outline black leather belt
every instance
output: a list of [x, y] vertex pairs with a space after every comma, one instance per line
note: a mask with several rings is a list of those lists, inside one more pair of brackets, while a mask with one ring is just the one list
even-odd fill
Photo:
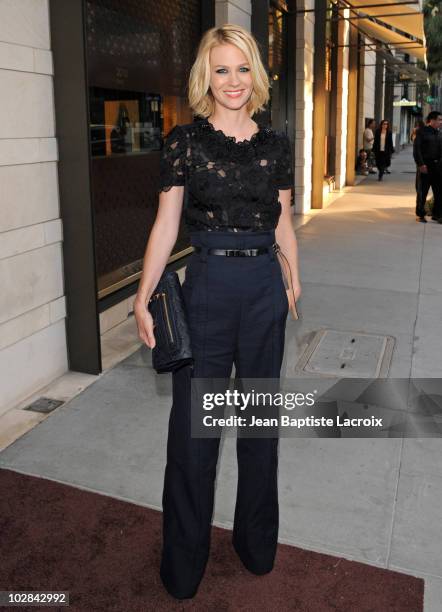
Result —
[[[264, 248], [241, 249], [230, 249], [210, 248], [206, 249], [208, 254], [227, 256], [256, 256], [264, 254], [269, 251], [269, 247], [262, 247]], [[200, 252], [202, 249], [198, 246], [194, 247], [196, 252]]]

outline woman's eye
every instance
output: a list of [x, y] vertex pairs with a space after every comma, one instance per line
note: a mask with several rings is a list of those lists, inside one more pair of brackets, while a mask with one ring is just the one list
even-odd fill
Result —
[[[224, 68], [221, 68], [216, 70], [216, 73], [220, 73], [218, 74], [224, 73], [228, 70]], [[248, 72], [251, 70], [247, 67], [241, 67], [240, 70], [244, 72]]]

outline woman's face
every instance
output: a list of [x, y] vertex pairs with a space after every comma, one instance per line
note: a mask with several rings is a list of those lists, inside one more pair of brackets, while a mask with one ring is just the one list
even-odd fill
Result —
[[221, 44], [211, 49], [210, 56], [210, 88], [215, 101], [226, 108], [237, 110], [246, 104], [250, 98], [253, 90], [251, 67], [244, 54], [239, 48], [232, 44]]
[[381, 128], [384, 132], [385, 131], [388, 129], [389, 125], [390, 124], [386, 121], [384, 121], [383, 123], [382, 121]]

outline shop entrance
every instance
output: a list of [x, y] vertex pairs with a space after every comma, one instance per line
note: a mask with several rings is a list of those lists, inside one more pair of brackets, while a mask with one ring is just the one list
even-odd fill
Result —
[[[52, 46], [54, 57], [54, 82], [59, 164], [60, 203], [63, 222], [65, 289], [68, 309], [67, 324], [69, 366], [71, 370], [97, 374], [102, 371], [100, 336], [100, 313], [128, 298], [136, 292], [141, 273], [145, 246], [158, 209], [159, 160], [164, 137], [173, 125], [191, 122], [193, 117], [187, 103], [187, 80], [202, 32], [215, 24], [214, 2], [201, 0], [50, 0]], [[169, 262], [171, 266], [192, 249], [183, 223]]]

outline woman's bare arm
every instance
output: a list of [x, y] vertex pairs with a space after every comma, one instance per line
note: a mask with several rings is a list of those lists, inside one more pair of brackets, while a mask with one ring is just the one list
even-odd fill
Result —
[[148, 239], [143, 261], [143, 270], [134, 304], [134, 312], [138, 328], [139, 337], [152, 349], [156, 345], [153, 331], [153, 320], [147, 308], [147, 304], [165, 268], [171, 252], [177, 240], [183, 204], [184, 186], [174, 186], [168, 191], [160, 192], [158, 211]]

